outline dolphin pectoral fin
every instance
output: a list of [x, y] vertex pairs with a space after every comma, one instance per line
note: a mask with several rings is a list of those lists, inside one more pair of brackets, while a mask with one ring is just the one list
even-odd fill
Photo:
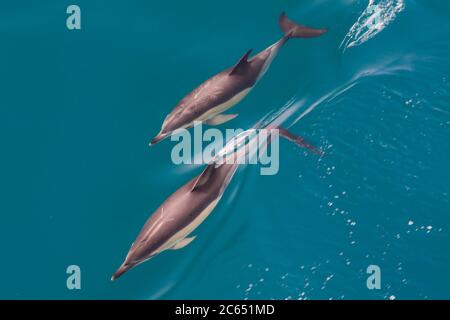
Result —
[[280, 136], [285, 138], [303, 148], [307, 149], [316, 155], [320, 156], [324, 156], [324, 152], [320, 149], [311, 144], [305, 140], [305, 139], [290, 132], [286, 129], [279, 127], [281, 128], [278, 128]]
[[237, 117], [239, 115], [237, 114], [219, 114], [205, 121], [206, 124], [211, 125], [219, 125], [227, 122]]
[[239, 74], [241, 70], [243, 70], [246, 66], [248, 63], [248, 58], [252, 50], [253, 49], [250, 49], [242, 56], [238, 62], [232, 69], [229, 74], [230, 75]]
[[193, 237], [185, 238], [177, 242], [174, 246], [169, 249], [173, 250], [176, 250], [181, 249], [185, 247], [191, 243], [196, 237], [196, 236]]

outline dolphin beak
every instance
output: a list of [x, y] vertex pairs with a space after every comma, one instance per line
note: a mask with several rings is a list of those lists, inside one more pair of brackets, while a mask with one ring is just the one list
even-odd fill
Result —
[[132, 265], [126, 265], [124, 262], [119, 268], [113, 275], [111, 278], [111, 281], [115, 281], [117, 279], [132, 267]]
[[157, 143], [161, 141], [167, 137], [169, 135], [166, 133], [160, 133], [154, 138], [153, 138], [149, 144], [149, 146], [155, 145]]

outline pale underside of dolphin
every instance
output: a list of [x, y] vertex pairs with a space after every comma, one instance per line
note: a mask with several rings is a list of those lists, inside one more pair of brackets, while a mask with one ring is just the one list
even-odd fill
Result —
[[[162, 252], [171, 249], [175, 250], [183, 248], [193, 241], [195, 236], [190, 235], [210, 214], [217, 205], [239, 166], [239, 162], [223, 162], [219, 164], [213, 161], [201, 174], [184, 185], [169, 197], [165, 201], [147, 221], [129, 250], [124, 262], [110, 279], [115, 280], [128, 270], [144, 262]], [[308, 143], [302, 138], [291, 133], [285, 129], [277, 127], [279, 135], [321, 156], [323, 152]], [[235, 157], [237, 152], [247, 152], [248, 148], [241, 148], [240, 151], [234, 151], [228, 156]], [[228, 145], [223, 149], [235, 150], [233, 145], [231, 149]], [[272, 140], [270, 133], [266, 145]]]
[[227, 110], [235, 105], [245, 97], [265, 73], [282, 46], [291, 38], [308, 38], [317, 37], [325, 33], [327, 29], [315, 29], [297, 24], [288, 19], [283, 12], [279, 19], [279, 25], [284, 34], [280, 40], [249, 59], [251, 49], [233, 66], [221, 72], [204, 82], [182, 99], [165, 119], [160, 132], [150, 143], [151, 146], [171, 135], [174, 131], [178, 129], [191, 127], [195, 121], [202, 121], [212, 125], [216, 125], [224, 123], [236, 117], [238, 114], [222, 114]]

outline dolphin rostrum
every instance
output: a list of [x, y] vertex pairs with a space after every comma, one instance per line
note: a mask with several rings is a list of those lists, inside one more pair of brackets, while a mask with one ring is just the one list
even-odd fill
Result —
[[195, 121], [203, 121], [210, 125], [216, 125], [224, 123], [236, 117], [238, 114], [224, 114], [222, 113], [235, 105], [243, 99], [256, 84], [260, 78], [264, 75], [281, 47], [291, 38], [308, 38], [317, 37], [325, 33], [327, 29], [315, 29], [297, 24], [288, 19], [283, 12], [279, 19], [279, 25], [284, 34], [281, 39], [256, 55], [249, 59], [251, 50], [247, 51], [243, 57], [233, 66], [221, 72], [204, 82], [182, 99], [165, 119], [160, 132], [150, 143], [151, 146], [171, 135], [177, 129], [191, 127]]
[[[244, 156], [249, 153], [248, 148], [240, 148], [235, 151], [235, 146], [240, 144], [252, 129], [240, 134], [238, 138], [231, 141], [218, 153], [225, 156], [225, 161], [219, 164], [214, 159], [202, 173], [184, 185], [169, 197], [165, 201], [147, 221], [129, 250], [124, 262], [113, 275], [111, 280], [115, 280], [130, 269], [144, 262], [162, 252], [171, 249], [175, 250], [185, 247], [195, 239], [191, 234], [209, 215], [218, 203], [241, 162], [236, 161], [237, 157]], [[273, 129], [277, 129], [277, 133], [300, 146], [308, 149], [318, 155], [322, 155], [322, 151], [308, 143], [302, 138], [291, 133], [285, 129], [277, 127], [265, 127], [269, 132], [264, 148], [272, 141]], [[234, 161], [227, 161], [228, 157], [233, 157]]]

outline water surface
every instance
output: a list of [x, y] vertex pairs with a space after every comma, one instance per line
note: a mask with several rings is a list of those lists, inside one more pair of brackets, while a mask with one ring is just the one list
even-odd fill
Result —
[[[20, 2], [3, 3], [0, 18], [0, 134], [2, 138], [0, 224], [1, 253], [0, 298], [74, 299], [78, 298], [171, 299], [220, 298], [245, 299], [420, 299], [449, 297], [450, 237], [449, 167], [450, 91], [450, 3], [436, 0], [368, 0], [272, 1], [262, 4], [258, 1], [154, 1], [134, 0], [125, 2], [77, 1], [82, 11], [82, 31], [68, 31], [65, 25], [67, 1]], [[264, 78], [244, 101], [232, 110], [241, 116], [222, 127], [248, 128], [265, 115], [278, 110], [290, 102], [299, 108], [284, 124], [324, 149], [327, 155], [321, 159], [282, 141], [279, 175], [260, 177], [259, 168], [253, 165], [239, 171], [216, 210], [198, 230], [196, 240], [183, 250], [167, 252], [129, 272], [116, 282], [109, 281], [147, 217], [174, 191], [200, 171], [200, 167], [177, 167], [169, 160], [173, 143], [167, 140], [150, 149], [147, 142], [158, 132], [163, 119], [181, 97], [210, 76], [234, 63], [250, 48], [260, 51], [281, 37], [276, 18], [283, 9], [296, 21], [331, 30], [319, 39], [292, 40], [283, 49]], [[69, 291], [66, 287], [66, 267], [72, 263], [82, 267], [82, 290]], [[366, 268], [373, 263], [382, 267], [382, 289], [370, 291], [366, 286]]]

